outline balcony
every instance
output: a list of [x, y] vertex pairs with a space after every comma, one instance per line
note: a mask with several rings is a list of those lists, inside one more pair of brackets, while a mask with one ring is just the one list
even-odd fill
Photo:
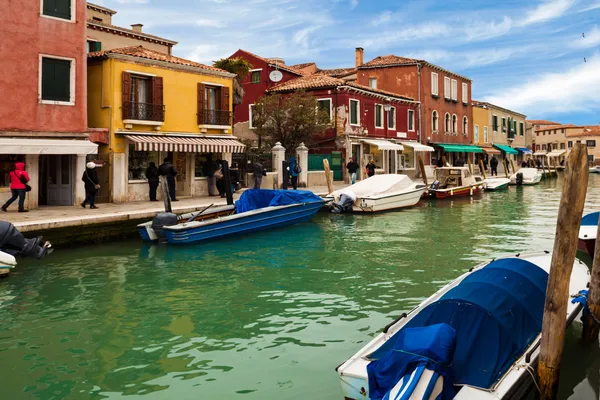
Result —
[[228, 110], [220, 110], [202, 109], [198, 114], [198, 124], [201, 129], [211, 128], [218, 129], [229, 129], [231, 126], [231, 119], [232, 113]]
[[151, 125], [157, 127], [157, 129], [164, 124], [165, 112], [165, 106], [161, 104], [156, 104], [132, 102], [125, 102], [123, 105], [123, 118], [126, 128], [131, 128], [131, 125]]

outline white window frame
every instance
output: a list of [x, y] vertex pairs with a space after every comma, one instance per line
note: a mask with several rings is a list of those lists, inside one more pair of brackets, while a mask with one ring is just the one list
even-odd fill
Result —
[[[407, 110], [407, 130], [410, 132], [414, 132], [416, 128], [415, 127], [415, 112], [416, 111], [408, 109], [410, 110]], [[412, 121], [412, 130], [410, 126]]]
[[462, 101], [464, 104], [468, 104], [468, 84], [463, 82], [462, 85]]
[[488, 128], [489, 127], [485, 126], [483, 128], [483, 135], [484, 143], [488, 143]]
[[[377, 89], [377, 77], [373, 77], [369, 78], [369, 87], [375, 89]], [[374, 80], [375, 85], [373, 87], [372, 83]]]
[[329, 106], [330, 120], [331, 122], [333, 119], [333, 112], [332, 99], [330, 98], [319, 98], [318, 97], [317, 102], [322, 101], [327, 101], [329, 102]]
[[[360, 100], [354, 99], [350, 99], [349, 102], [349, 108], [348, 112], [349, 118], [349, 122], [351, 126], [360, 126], [360, 119], [361, 121], [360, 114]], [[352, 110], [351, 106], [352, 102], [356, 102], [357, 104], [357, 123], [354, 124], [352, 123], [351, 108]]]
[[[386, 122], [384, 121], [385, 117], [384, 107], [383, 104], [376, 103], [375, 106], [375, 119], [374, 124], [376, 129], [384, 129], [385, 125]], [[380, 115], [381, 125], [377, 125], [377, 107], [380, 107]]]
[[458, 90], [457, 81], [456, 79], [452, 79], [451, 82], [451, 99], [455, 101], [457, 101], [458, 96], [457, 92]]
[[69, 19], [65, 19], [47, 15], [44, 14], [43, 11], [44, 0], [40, 0], [40, 15], [41, 17], [70, 23], [77, 23], [76, 19], [77, 7], [76, 9], [77, 0], [70, 0], [71, 2], [71, 18]]
[[[444, 133], [447, 134], [451, 133], [452, 129], [452, 118], [450, 114], [451, 113], [446, 112], [444, 115]], [[446, 124], [446, 121], [448, 121], [448, 124]]]
[[[468, 134], [468, 118], [467, 116], [463, 116], [462, 122], [463, 128], [463, 133], [466, 137]], [[465, 123], [466, 121], [466, 125]]]
[[[438, 114], [437, 110], [433, 110], [432, 113], [432, 132], [436, 133], [439, 132], [439, 112]], [[434, 113], [437, 117], [437, 121], [434, 120]], [[436, 125], [437, 122], [437, 127]]]
[[451, 81], [450, 77], [446, 77], [445, 75], [444, 80], [444, 98], [447, 99], [451, 99]]
[[[38, 102], [41, 104], [53, 105], [70, 106], [75, 106], [76, 102], [76, 59], [46, 54], [39, 54], [38, 73]], [[71, 61], [70, 76], [70, 101], [66, 102], [63, 101], [45, 100], [42, 99], [42, 62], [43, 58], [47, 58], [60, 60]]]
[[474, 125], [474, 131], [473, 142], [475, 143], [479, 143], [479, 125]]
[[431, 72], [431, 94], [437, 96], [439, 95], [439, 78], [437, 73], [435, 72]]
[[[249, 70], [250, 82], [250, 84], [260, 84], [262, 81], [262, 68], [257, 68], [259, 69], [255, 69]], [[260, 77], [258, 82], [254, 82], [253, 83], [252, 76], [254, 72], [260, 72]]]
[[248, 124], [249, 129], [256, 129], [256, 128], [253, 124], [253, 109], [255, 106], [255, 104], [249, 104], [249, 126]]
[[[387, 118], [388, 128], [390, 130], [396, 130], [396, 107], [391, 106], [390, 110], [388, 113], [388, 120]], [[389, 125], [389, 121], [390, 115], [392, 116], [393, 126], [391, 125]]]

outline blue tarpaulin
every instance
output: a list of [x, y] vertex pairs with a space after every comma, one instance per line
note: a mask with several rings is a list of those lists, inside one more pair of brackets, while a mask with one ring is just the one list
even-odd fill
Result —
[[599, 222], [599, 220], [600, 212], [594, 212], [584, 216], [581, 221], [581, 226], [597, 226]]
[[[509, 258], [495, 261], [469, 275], [457, 286], [450, 290], [437, 301], [429, 305], [411, 319], [398, 335], [405, 329], [444, 323], [452, 327], [456, 332], [456, 347], [451, 369], [456, 384], [466, 384], [482, 388], [491, 388], [494, 384], [524, 352], [541, 331], [548, 273], [528, 261], [516, 258]], [[391, 339], [369, 357], [373, 359], [379, 359], [392, 349], [395, 340]]]
[[241, 213], [250, 211], [271, 206], [280, 206], [285, 205], [306, 203], [325, 202], [322, 198], [309, 191], [295, 190], [275, 190], [251, 189], [243, 192], [239, 200], [235, 202], [236, 209], [236, 213]]

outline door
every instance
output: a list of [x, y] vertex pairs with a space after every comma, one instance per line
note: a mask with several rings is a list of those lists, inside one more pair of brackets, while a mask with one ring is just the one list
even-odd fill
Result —
[[70, 155], [53, 155], [51, 156], [45, 156], [43, 161], [46, 163], [46, 198], [47, 205], [73, 206], [73, 186], [74, 182], [73, 171], [73, 157]]
[[187, 169], [187, 153], [183, 152], [178, 152], [174, 154], [174, 158], [173, 163], [178, 173], [176, 177], [176, 196], [185, 196], [188, 194], [186, 189]]
[[335, 181], [339, 181], [343, 180], [343, 166], [342, 153], [340, 152], [332, 152], [331, 155], [331, 168], [333, 172], [334, 179]]

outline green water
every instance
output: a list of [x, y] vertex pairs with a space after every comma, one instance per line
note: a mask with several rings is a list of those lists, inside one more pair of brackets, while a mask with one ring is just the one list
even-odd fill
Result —
[[[22, 262], [8, 280], [0, 282], [0, 399], [118, 399], [133, 395], [151, 399], [342, 399], [335, 367], [359, 349], [397, 315], [410, 309], [471, 266], [503, 254], [551, 249], [562, 178], [530, 186], [458, 201], [423, 202], [413, 209], [373, 216], [332, 216], [320, 213], [311, 223], [230, 240], [189, 247], [146, 247], [137, 240], [58, 251], [42, 262]], [[596, 399], [600, 381], [600, 349], [582, 349], [577, 342], [580, 326], [569, 329], [561, 386], [561, 399]], [[592, 175], [585, 211], [600, 210], [600, 176]]]

